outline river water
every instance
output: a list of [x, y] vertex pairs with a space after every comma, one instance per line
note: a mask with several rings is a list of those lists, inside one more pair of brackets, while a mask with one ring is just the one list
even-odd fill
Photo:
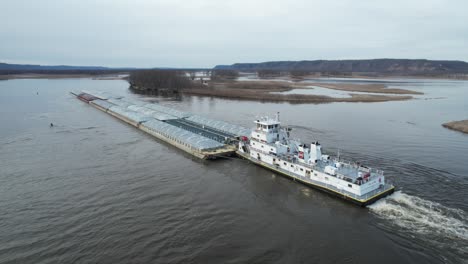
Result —
[[[468, 82], [440, 80], [401, 80], [388, 82], [391, 87], [421, 91], [426, 94], [414, 100], [401, 102], [308, 104], [268, 103], [192, 97], [175, 100], [149, 98], [131, 94], [126, 82], [117, 80], [66, 79], [58, 80], [0, 80], [0, 263], [432, 263], [467, 263], [468, 249], [468, 135], [442, 128], [441, 124], [448, 121], [466, 119], [468, 115]], [[360, 208], [289, 180], [243, 160], [231, 159], [212, 161], [200, 161], [75, 99], [69, 92], [82, 89], [106, 91], [147, 100], [156, 100], [165, 105], [250, 127], [253, 119], [261, 115], [280, 113], [282, 122], [293, 129], [292, 135], [306, 142], [320, 140], [326, 152], [334, 154], [339, 150], [343, 157], [383, 169], [388, 180], [394, 183], [398, 190], [395, 194], [366, 208]], [[356, 80], [369, 83], [374, 80]]]

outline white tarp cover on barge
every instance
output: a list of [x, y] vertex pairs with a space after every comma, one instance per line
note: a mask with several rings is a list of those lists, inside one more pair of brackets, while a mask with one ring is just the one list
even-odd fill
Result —
[[193, 114], [174, 109], [162, 106], [158, 104], [145, 104], [144, 107], [157, 111], [165, 113], [170, 115], [175, 116], [179, 118], [185, 118], [190, 116]]
[[138, 100], [135, 100], [131, 98], [124, 98], [120, 99], [120, 100], [125, 102], [131, 104], [131, 105], [142, 106], [146, 104], [147, 104], [147, 102]]
[[94, 100], [89, 103], [94, 104], [101, 107], [106, 110], [108, 110], [110, 107], [115, 106], [115, 105], [108, 102], [104, 100], [96, 99], [98, 100]]
[[[112, 111], [138, 123], [153, 121], [162, 121], [178, 119], [183, 119], [192, 122], [201, 126], [205, 126], [234, 136], [242, 136], [249, 135], [251, 130], [244, 127], [232, 124], [222, 121], [215, 120], [190, 113], [177, 110], [157, 104], [149, 103], [142, 101], [111, 94], [106, 92], [88, 91], [83, 91], [94, 96], [102, 98], [107, 100], [94, 100], [93, 103], [109, 111]], [[206, 140], [206, 145], [196, 143], [196, 148], [207, 149], [223, 146], [223, 144], [213, 140], [167, 123], [160, 122], [160, 126], [164, 125], [164, 129], [177, 128], [178, 133], [179, 132], [191, 133], [184, 136], [195, 135], [194, 139], [204, 142], [203, 140]], [[190, 139], [186, 142], [190, 143], [192, 139]]]
[[250, 135], [251, 131], [251, 130], [244, 127], [228, 123], [223, 121], [215, 120], [197, 115], [193, 115], [185, 119], [187, 120], [213, 128], [233, 135], [238, 136], [246, 136]]
[[108, 111], [110, 111], [116, 113], [138, 123], [144, 122], [154, 119], [150, 117], [143, 114], [128, 110], [119, 106], [113, 106], [108, 109]]
[[123, 100], [111, 98], [107, 100], [109, 102], [115, 105], [119, 106], [123, 108], [126, 108], [132, 105], [134, 105]]
[[179, 119], [178, 117], [161, 112], [147, 108], [142, 106], [132, 105], [133, 106], [129, 106], [128, 109], [133, 111], [141, 113], [148, 116], [151, 116], [161, 121], [177, 119]]
[[169, 124], [159, 121], [153, 119], [142, 124], [149, 129], [161, 134], [167, 137], [171, 138], [200, 151], [212, 149], [220, 148], [225, 145], [221, 143], [196, 134], [191, 132]]
[[97, 91], [92, 91], [84, 90], [81, 92], [86, 93], [92, 95], [100, 99], [105, 100], [112, 98], [121, 98], [121, 96], [117, 96], [107, 92]]

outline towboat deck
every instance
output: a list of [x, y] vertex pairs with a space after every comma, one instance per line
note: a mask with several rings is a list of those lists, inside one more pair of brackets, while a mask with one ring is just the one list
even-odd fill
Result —
[[283, 160], [288, 160], [289, 162], [307, 167], [313, 170], [316, 170], [325, 173], [325, 166], [333, 166], [337, 163], [340, 163], [340, 166], [336, 168], [336, 175], [329, 175], [333, 177], [338, 177], [346, 180], [353, 183], [357, 181], [360, 176], [359, 172], [366, 173], [370, 173], [369, 179], [383, 175], [384, 172], [373, 169], [367, 167], [363, 167], [356, 164], [353, 164], [342, 161], [334, 160], [329, 160], [325, 161], [321, 160], [317, 161], [317, 163], [313, 165], [305, 163], [299, 161], [295, 158], [290, 156], [294, 156], [294, 152], [290, 155], [277, 155], [277, 157]]
[[394, 186], [390, 184], [385, 184], [381, 187], [377, 189], [360, 196], [344, 190], [336, 188], [335, 186], [310, 179], [310, 178], [298, 175], [291, 172], [278, 167], [275, 167], [269, 164], [259, 160], [249, 159], [249, 154], [244, 153], [237, 151], [236, 153], [241, 157], [248, 159], [257, 164], [287, 176], [302, 183], [307, 185], [311, 185], [319, 188], [332, 194], [342, 196], [352, 201], [361, 205], [365, 205], [370, 203], [376, 199], [389, 194], [394, 191]]

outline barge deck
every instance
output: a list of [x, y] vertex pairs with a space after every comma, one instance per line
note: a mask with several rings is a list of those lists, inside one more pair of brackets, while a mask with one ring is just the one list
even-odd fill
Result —
[[80, 100], [118, 119], [147, 133], [152, 136], [186, 152], [200, 159], [213, 159], [235, 155], [236, 146], [232, 142], [236, 142], [238, 135], [212, 127], [184, 119], [192, 114], [178, 111], [154, 104], [147, 104], [142, 106], [143, 102], [126, 101], [119, 97], [109, 95], [105, 96], [99, 93], [85, 92], [80, 93], [72, 93]]

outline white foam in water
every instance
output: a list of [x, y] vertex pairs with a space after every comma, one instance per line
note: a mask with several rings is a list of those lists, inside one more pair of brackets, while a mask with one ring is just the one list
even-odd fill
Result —
[[368, 207], [372, 212], [383, 218], [392, 220], [393, 223], [411, 232], [423, 234], [432, 234], [444, 237], [444, 238], [468, 241], [468, 218], [464, 210], [448, 208], [438, 203], [426, 200], [397, 191], [392, 195], [373, 204]]

